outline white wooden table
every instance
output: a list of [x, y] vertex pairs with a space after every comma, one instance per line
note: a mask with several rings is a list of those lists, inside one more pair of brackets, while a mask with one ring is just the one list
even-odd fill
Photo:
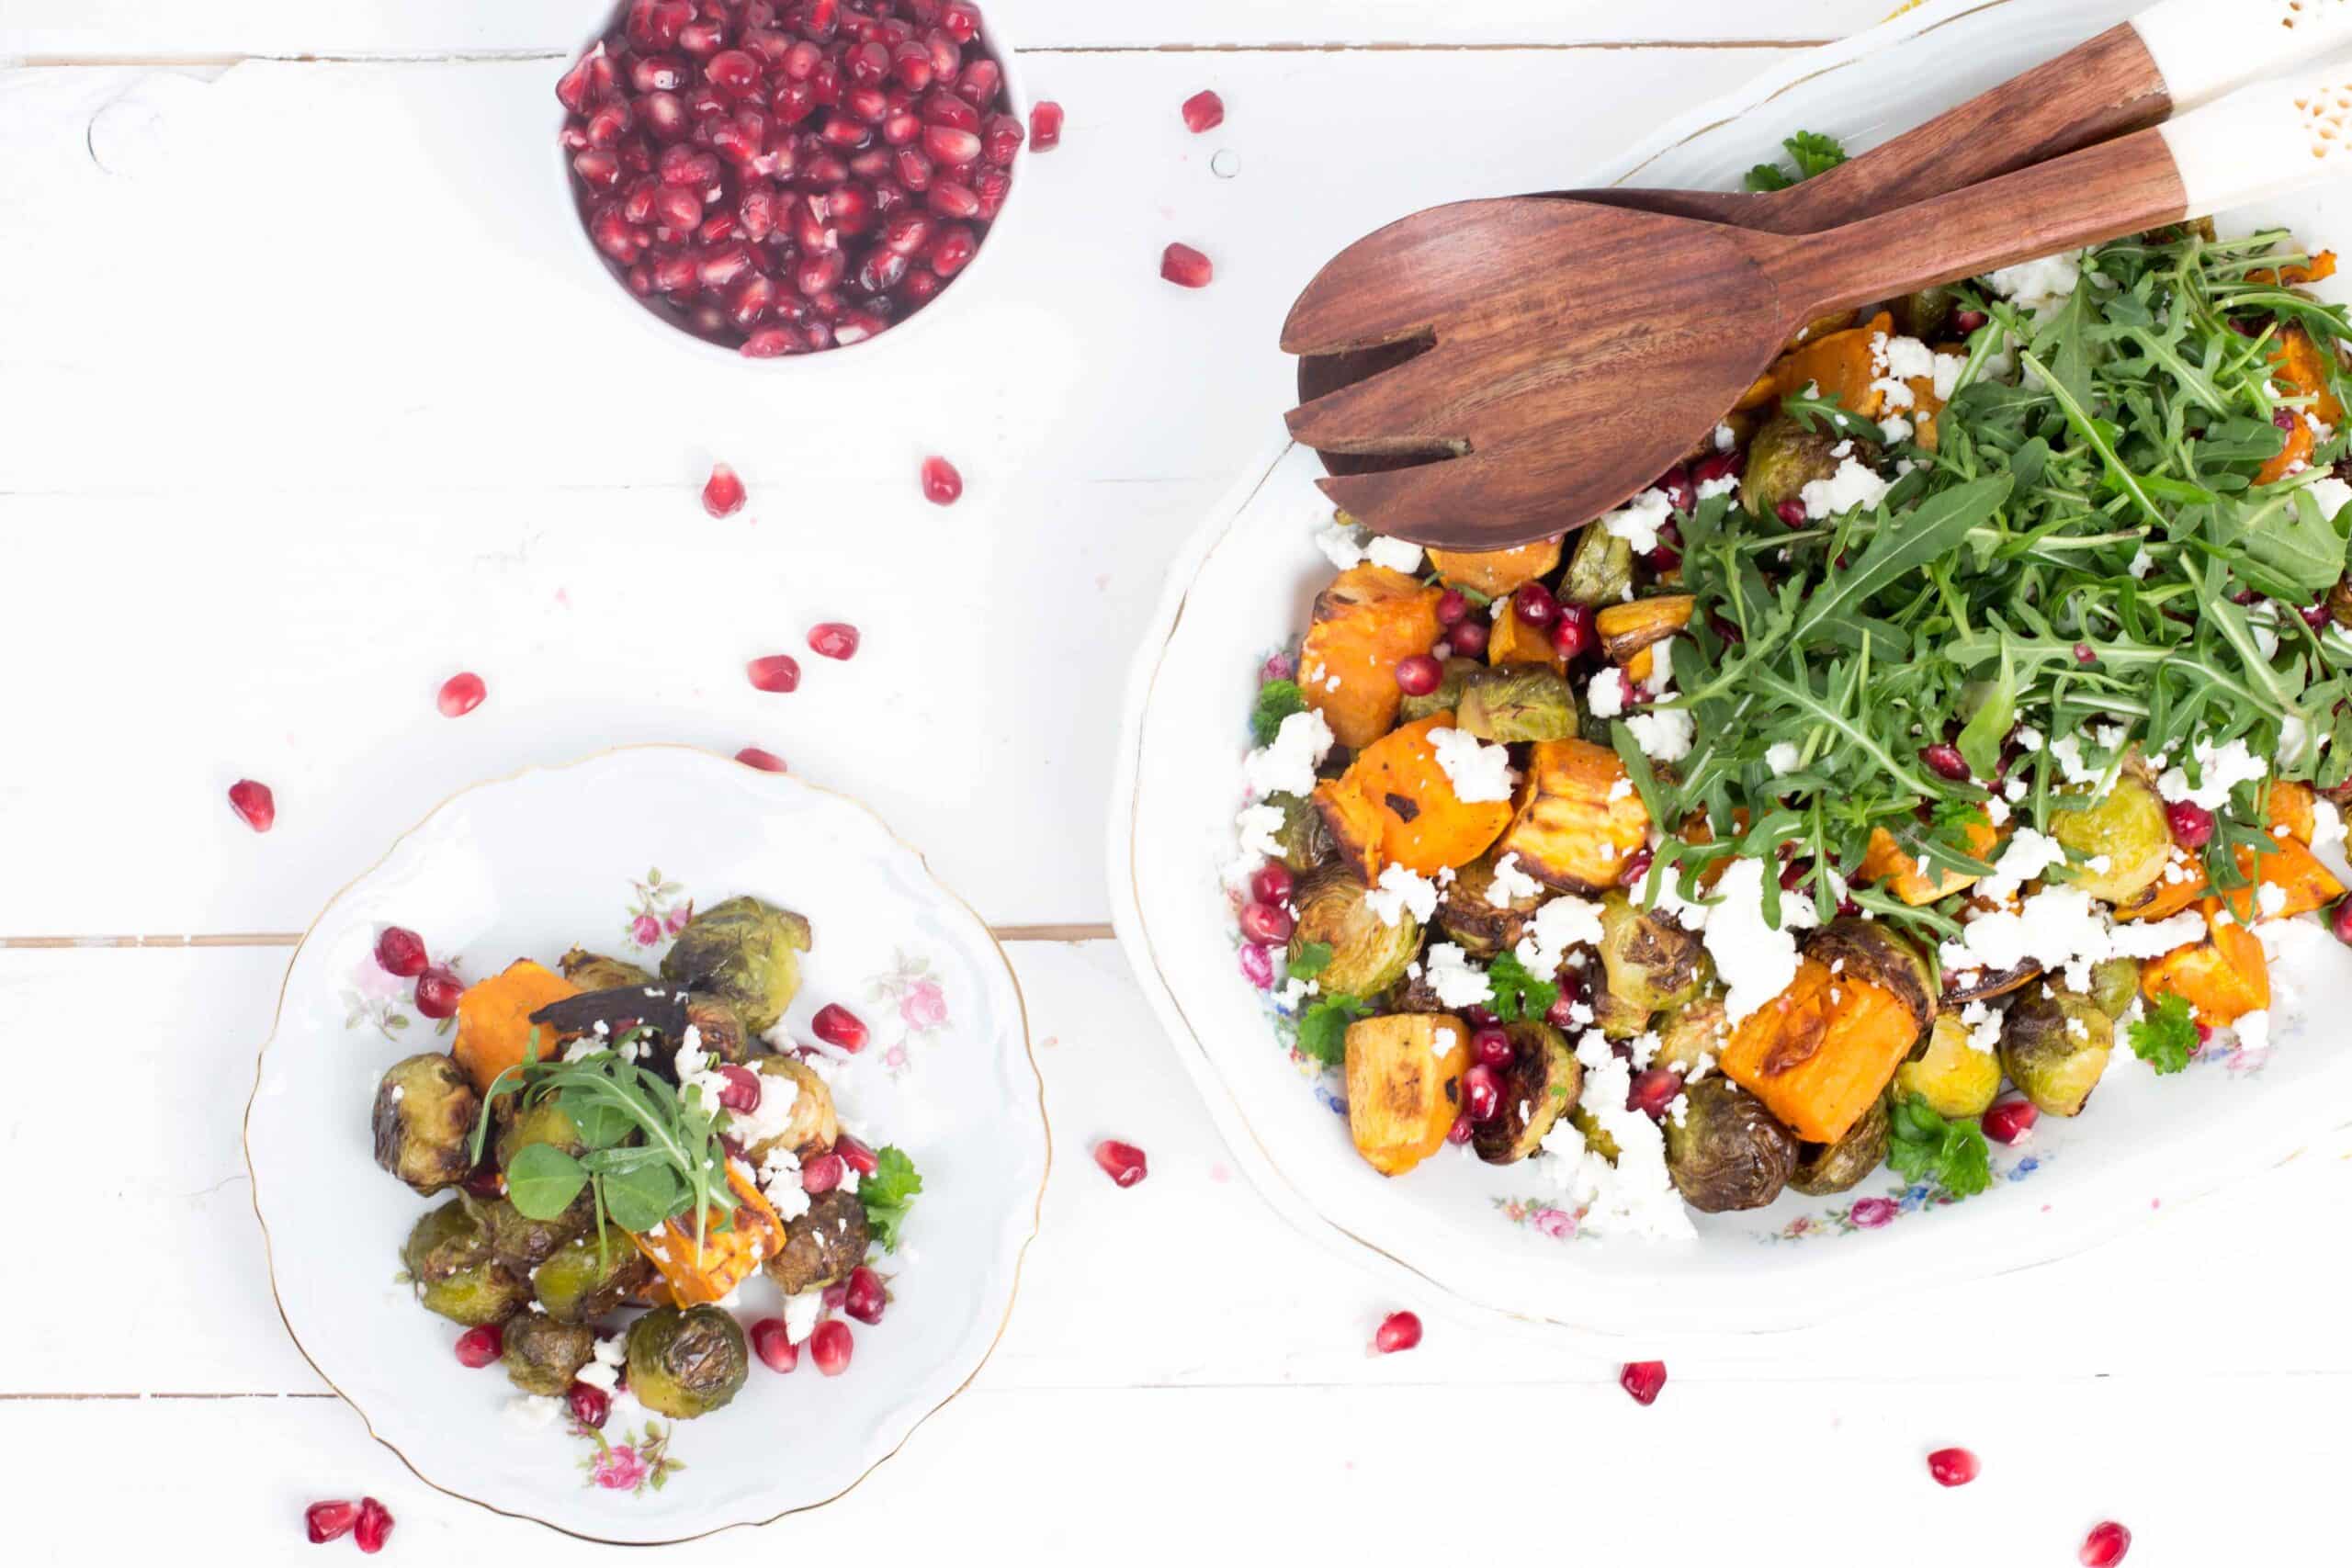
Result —
[[[14, 1082], [0, 1100], [0, 1173], [16, 1200], [0, 1312], [0, 1488], [9, 1562], [300, 1561], [303, 1502], [374, 1492], [400, 1517], [395, 1552], [442, 1565], [617, 1557], [444, 1497], [415, 1481], [311, 1375], [271, 1310], [237, 1129], [292, 935], [397, 833], [466, 783], [632, 739], [763, 747], [874, 805], [1017, 944], [1060, 1154], [1012, 1328], [978, 1383], [846, 1501], [770, 1529], [674, 1550], [678, 1561], [945, 1556], [982, 1540], [1039, 1561], [1173, 1561], [1315, 1539], [1402, 1562], [1462, 1553], [1621, 1563], [2064, 1563], [2099, 1517], [2132, 1526], [2135, 1566], [2346, 1561], [2333, 1507], [2352, 1448], [2342, 1224], [2352, 1172], [2327, 1150], [2082, 1258], [1797, 1336], [1634, 1346], [1509, 1329], [1381, 1294], [1348, 1264], [1305, 1247], [1239, 1181], [1107, 936], [1100, 823], [1127, 652], [1180, 536], [1280, 427], [1279, 311], [1319, 257], [1378, 220], [1442, 196], [1556, 186], [1611, 148], [1806, 44], [1868, 26], [1890, 0], [993, 0], [1035, 91], [1069, 107], [1063, 148], [1030, 162], [994, 308], [934, 321], [919, 377], [697, 366], [626, 323], [559, 253], [544, 192], [555, 62], [594, 28], [598, 0], [0, 0], [0, 1014]], [[785, 698], [750, 691], [740, 667], [827, 617], [859, 623], [865, 651]], [[1216, 286], [1195, 295], [1159, 283], [1155, 258], [1179, 238], [1216, 258]], [[752, 505], [717, 524], [695, 502], [714, 455], [746, 475]], [[1148, 1149], [1151, 1179], [1121, 1192], [1085, 1156], [1108, 1134]], [[1984, 1479], [1956, 1494], [1928, 1483], [1921, 1455], [1957, 1441], [1984, 1456]], [[221, 798], [246, 773], [276, 787], [278, 827], [256, 839]], [[954, 457], [970, 487], [952, 511], [924, 504], [914, 474], [927, 451]], [[1374, 1322], [1401, 1304], [1430, 1320], [1418, 1352], [1368, 1359]], [[1625, 1355], [1664, 1355], [1673, 1382], [1647, 1411], [1614, 1387]], [[459, 668], [488, 679], [489, 703], [453, 723], [432, 695]], [[1193, 139], [1176, 106], [1204, 85], [1225, 96], [1228, 123]]]

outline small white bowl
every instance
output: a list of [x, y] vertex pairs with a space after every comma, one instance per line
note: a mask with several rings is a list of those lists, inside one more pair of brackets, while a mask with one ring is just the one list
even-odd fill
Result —
[[[1025, 220], [1023, 193], [1027, 158], [1028, 96], [1017, 60], [993, 18], [984, 11], [980, 39], [1002, 71], [1002, 90], [995, 111], [1015, 117], [1023, 126], [1024, 141], [1012, 166], [1013, 183], [997, 219], [990, 223], [970, 263], [929, 304], [870, 339], [821, 351], [759, 359], [746, 358], [737, 347], [711, 342], [679, 324], [662, 309], [634, 295], [591, 240], [572, 181], [571, 155], [559, 140], [570, 113], [560, 112], [550, 133], [550, 149], [554, 152], [556, 225], [569, 236], [562, 248], [591, 269], [598, 288], [640, 323], [706, 361], [760, 367], [823, 361], [843, 354], [859, 353], [861, 365], [876, 359], [879, 347], [901, 341], [955, 302], [967, 302], [999, 272], [994, 258], [1006, 248], [999, 240], [1007, 222]], [[609, 21], [559, 63], [557, 79], [610, 31]]]

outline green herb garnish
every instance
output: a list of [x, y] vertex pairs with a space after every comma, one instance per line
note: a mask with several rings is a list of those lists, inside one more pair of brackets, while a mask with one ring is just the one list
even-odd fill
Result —
[[1991, 1183], [1988, 1146], [1975, 1117], [1948, 1120], [1917, 1100], [1896, 1100], [1891, 1110], [1887, 1164], [1909, 1181], [1928, 1181], [1955, 1199], [1984, 1192]]
[[1284, 720], [1291, 716], [1306, 711], [1307, 704], [1302, 688], [1294, 681], [1277, 680], [1265, 682], [1259, 691], [1251, 716], [1251, 731], [1255, 743], [1261, 747], [1271, 744], [1277, 737]]
[[1559, 997], [1558, 985], [1534, 976], [1511, 951], [1499, 953], [1489, 964], [1487, 972], [1493, 991], [1492, 1009], [1498, 1018], [1505, 1021], [1541, 1018]]
[[2140, 1020], [2129, 1025], [2128, 1039], [2134, 1055], [2150, 1065], [2161, 1076], [2185, 1071], [2199, 1043], [2199, 1033], [2189, 1005], [2181, 995], [2168, 992]]
[[1793, 166], [1768, 164], [1758, 164], [1745, 176], [1748, 190], [1763, 193], [1785, 189], [1845, 163], [1849, 156], [1838, 140], [1818, 133], [1801, 131], [1783, 141]]
[[1371, 1014], [1372, 1009], [1365, 1001], [1353, 996], [1335, 993], [1319, 998], [1303, 1014], [1297, 1027], [1297, 1044], [1301, 1052], [1327, 1066], [1337, 1066], [1344, 1061], [1346, 1031], [1352, 1021]]
[[1333, 945], [1324, 942], [1306, 942], [1301, 944], [1297, 953], [1289, 959], [1287, 968], [1289, 977], [1302, 981], [1313, 979], [1328, 968], [1334, 955]]
[[909, 1156], [895, 1145], [886, 1145], [876, 1152], [876, 1171], [860, 1181], [857, 1194], [865, 1206], [870, 1233], [887, 1250], [895, 1252], [902, 1225], [915, 1197], [922, 1191], [922, 1179]]

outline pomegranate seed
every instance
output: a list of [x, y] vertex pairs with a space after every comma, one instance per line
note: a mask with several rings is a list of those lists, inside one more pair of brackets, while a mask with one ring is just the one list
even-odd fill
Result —
[[1264, 945], [1272, 945], [1287, 942], [1294, 928], [1293, 918], [1283, 909], [1271, 904], [1254, 902], [1244, 906], [1237, 919], [1245, 940]]
[[1717, 453], [1703, 459], [1690, 469], [1690, 478], [1695, 485], [1702, 486], [1738, 476], [1744, 472], [1746, 458], [1744, 452], [1736, 449]]
[[1652, 1360], [1624, 1363], [1622, 1368], [1619, 1379], [1622, 1388], [1640, 1404], [1646, 1406], [1655, 1403], [1667, 1380], [1667, 1370], [1664, 1361]]
[[566, 1393], [566, 1404], [572, 1419], [582, 1428], [601, 1429], [609, 1418], [611, 1404], [610, 1395], [604, 1390], [589, 1383], [575, 1382]]
[[1033, 107], [1030, 126], [1030, 143], [1034, 151], [1041, 152], [1052, 150], [1059, 145], [1065, 120], [1065, 111], [1058, 103], [1051, 100], [1041, 100]]
[[800, 680], [799, 664], [791, 656], [779, 654], [753, 660], [746, 667], [749, 681], [758, 691], [773, 694], [790, 693], [797, 690]]
[[1475, 1124], [1484, 1125], [1493, 1121], [1501, 1110], [1501, 1080], [1493, 1067], [1478, 1063], [1466, 1070], [1463, 1081], [1464, 1112]]
[[843, 1310], [852, 1318], [870, 1325], [878, 1324], [884, 1315], [888, 1296], [879, 1276], [870, 1268], [861, 1266], [853, 1269], [848, 1279]]
[[737, 1114], [747, 1115], [757, 1110], [762, 1099], [762, 1075], [749, 1067], [732, 1064], [720, 1066], [718, 1072], [727, 1081], [719, 1095], [719, 1103], [725, 1110]]
[[256, 834], [271, 830], [275, 821], [274, 795], [267, 785], [250, 780], [241, 780], [232, 785], [227, 793], [232, 808]]
[[1530, 582], [1518, 589], [1512, 596], [1512, 609], [1517, 617], [1531, 626], [1541, 627], [1552, 625], [1559, 615], [1559, 606], [1553, 593], [1542, 582]]
[[1557, 607], [1557, 621], [1552, 632], [1552, 644], [1555, 656], [1566, 661], [1574, 661], [1590, 653], [1599, 644], [1596, 612], [1589, 606], [1560, 604]]
[[1962, 310], [1956, 312], [1951, 319], [1951, 325], [1954, 331], [1963, 337], [1970, 336], [1988, 323], [1989, 319], [1984, 313], [1972, 310]]
[[1682, 1091], [1682, 1076], [1678, 1072], [1668, 1067], [1652, 1067], [1642, 1072], [1634, 1077], [1629, 1089], [1627, 1109], [1642, 1112], [1655, 1121], [1663, 1121], [1675, 1099]]
[[2296, 427], [2298, 419], [2294, 411], [2285, 408], [2280, 408], [2274, 411], [2272, 421], [2275, 427], [2282, 431], [2291, 433]]
[[1093, 1151], [1094, 1159], [1099, 1168], [1121, 1189], [1131, 1188], [1145, 1179], [1148, 1174], [1147, 1159], [1143, 1150], [1130, 1144], [1106, 1139], [1098, 1143]]
[[1460, 1145], [1468, 1144], [1475, 1134], [1474, 1125], [1466, 1114], [1459, 1114], [1448, 1131], [1447, 1141], [1450, 1145]]
[[942, 26], [959, 42], [968, 44], [979, 34], [981, 25], [980, 15], [977, 7], [962, 0], [956, 0], [944, 7], [942, 14]]
[[1655, 482], [1652, 488], [1664, 491], [1673, 511], [1682, 513], [1694, 513], [1697, 504], [1696, 489], [1690, 471], [1679, 466], [1668, 470]]
[[416, 979], [413, 993], [414, 1005], [423, 1016], [435, 1021], [455, 1015], [464, 989], [463, 982], [448, 968], [437, 965], [427, 968]]
[[1982, 1119], [1982, 1129], [1986, 1137], [2004, 1145], [2015, 1145], [2026, 1140], [2038, 1121], [2040, 1112], [2030, 1100], [2015, 1100], [1996, 1104], [1986, 1111]]
[[1426, 655], [1415, 655], [1400, 660], [1395, 670], [1396, 683], [1402, 692], [1408, 695], [1426, 695], [1437, 690], [1443, 678], [1442, 669], [1436, 659]]
[[1398, 1311], [1385, 1316], [1376, 1329], [1373, 1346], [1379, 1354], [1391, 1354], [1411, 1349], [1422, 1342], [1423, 1325], [1417, 1314], [1409, 1311]]
[[1509, 1066], [1513, 1055], [1513, 1045], [1509, 1034], [1498, 1026], [1490, 1025], [1476, 1030], [1471, 1043], [1475, 1060], [1489, 1067], [1499, 1068]]
[[762, 749], [747, 747], [738, 751], [733, 759], [740, 763], [758, 771], [778, 773], [788, 772], [785, 759]]
[[2097, 1525], [2086, 1536], [2077, 1556], [2084, 1568], [2111, 1568], [2124, 1560], [2132, 1542], [2131, 1531], [2120, 1523], [2109, 1519]]
[[1945, 780], [1957, 783], [1965, 783], [1971, 778], [1971, 769], [1956, 747], [1947, 744], [1939, 743], [1924, 748], [1919, 754], [1922, 761], [1930, 770]]
[[878, 1158], [874, 1150], [852, 1135], [842, 1134], [837, 1139], [834, 1151], [843, 1161], [848, 1168], [857, 1172], [862, 1178], [875, 1175], [878, 1170]]
[[2074, 646], [2073, 656], [2078, 664], [2087, 666], [2094, 664], [2098, 661], [2098, 654], [2087, 643], [2078, 643]]
[[503, 1353], [503, 1330], [494, 1324], [470, 1328], [460, 1336], [455, 1345], [457, 1358], [463, 1366], [476, 1370], [486, 1367], [498, 1360]]
[[1981, 1472], [1981, 1464], [1976, 1455], [1963, 1448], [1947, 1448], [1929, 1453], [1927, 1461], [1930, 1475], [1938, 1483], [1948, 1488], [1964, 1485], [1977, 1478]]
[[1498, 1021], [1497, 1015], [1490, 1010], [1483, 1006], [1474, 1005], [1460, 1010], [1461, 1015], [1475, 1029], [1491, 1026]]
[[808, 1342], [810, 1356], [820, 1372], [826, 1377], [837, 1376], [847, 1370], [853, 1355], [854, 1337], [848, 1325], [837, 1319], [828, 1319], [816, 1326]]
[[1219, 95], [1211, 90], [1204, 90], [1185, 101], [1182, 108], [1182, 118], [1188, 129], [1194, 134], [1202, 134], [1221, 125], [1225, 118], [1225, 107]]
[[461, 672], [451, 677], [441, 686], [437, 697], [437, 706], [443, 716], [455, 718], [473, 712], [486, 697], [486, 685], [480, 676], [471, 672]]
[[334, 1500], [312, 1504], [305, 1511], [307, 1537], [311, 1543], [321, 1544], [334, 1540], [350, 1532], [358, 1517], [358, 1506], [346, 1500]]
[[811, 1029], [820, 1040], [846, 1053], [854, 1054], [863, 1050], [869, 1039], [867, 1028], [855, 1015], [838, 1004], [829, 1004], [818, 1011], [811, 1022]]
[[937, 163], [946, 164], [958, 164], [970, 162], [979, 157], [983, 151], [982, 140], [977, 132], [951, 126], [931, 125], [923, 130], [922, 141], [924, 152]]
[[1183, 288], [1199, 288], [1208, 286], [1214, 277], [1214, 265], [1206, 254], [1190, 246], [1178, 243], [1170, 244], [1164, 251], [1160, 272], [1164, 279]]
[[1648, 875], [1655, 860], [1655, 852], [1645, 846], [1630, 855], [1619, 879], [1621, 886], [1631, 888], [1641, 885]]
[[1001, 168], [1011, 165], [1026, 140], [1026, 132], [1021, 121], [1012, 116], [993, 113], [983, 121], [982, 133], [983, 154], [987, 162]]
[[1810, 517], [1803, 502], [1793, 499], [1781, 501], [1775, 507], [1775, 515], [1787, 526], [1793, 529], [1806, 527], [1810, 521]]
[[2335, 939], [2347, 945], [2352, 945], [2352, 896], [2337, 901], [2329, 913], [2329, 927]]
[[1467, 597], [1457, 590], [1449, 589], [1442, 593], [1437, 606], [1437, 615], [1441, 626], [1449, 629], [1458, 625], [1468, 616], [1471, 607]]
[[2203, 849], [2212, 838], [2215, 827], [2213, 813], [2192, 801], [2184, 800], [2166, 803], [2167, 819], [2172, 837], [2180, 847], [2192, 851]]
[[[943, 229], [931, 245], [927, 259], [932, 271], [943, 280], [960, 274], [977, 253], [978, 237], [970, 227], [957, 225]], [[954, 190], [961, 188], [950, 186], [942, 189]]]
[[838, 660], [848, 660], [858, 651], [861, 640], [858, 629], [854, 626], [844, 623], [822, 623], [811, 628], [808, 639], [809, 648], [820, 656]]
[[944, 506], [955, 503], [963, 493], [963, 479], [957, 468], [944, 457], [934, 456], [925, 459], [921, 470], [922, 488], [925, 498], [934, 504]]
[[844, 1163], [837, 1155], [829, 1153], [809, 1158], [801, 1166], [801, 1184], [804, 1191], [813, 1196], [831, 1191], [841, 1184], [845, 1168]]
[[934, 91], [924, 97], [921, 105], [921, 113], [926, 125], [937, 125], [977, 133], [980, 124], [979, 112], [972, 105], [950, 92]]
[[1447, 632], [1447, 642], [1455, 654], [1474, 660], [1483, 658], [1487, 650], [1491, 636], [1489, 625], [1479, 617], [1467, 617]]
[[2301, 606], [2298, 612], [2313, 633], [2324, 633], [2333, 623], [2333, 615], [2326, 601], [2323, 600]]
[[390, 925], [379, 935], [375, 947], [376, 962], [385, 972], [397, 977], [413, 978], [422, 974], [428, 964], [427, 952], [422, 938], [414, 931]]
[[379, 1501], [370, 1496], [364, 1496], [361, 1501], [354, 1536], [355, 1544], [365, 1554], [374, 1554], [380, 1551], [388, 1541], [395, 1523], [392, 1515]]
[[780, 1319], [769, 1318], [755, 1323], [748, 1335], [752, 1349], [762, 1361], [773, 1371], [779, 1373], [788, 1373], [797, 1369], [799, 1348], [790, 1342], [785, 1324]]
[[1252, 875], [1250, 885], [1253, 897], [1258, 902], [1279, 907], [1288, 902], [1295, 889], [1295, 878], [1289, 868], [1282, 863], [1269, 861]]

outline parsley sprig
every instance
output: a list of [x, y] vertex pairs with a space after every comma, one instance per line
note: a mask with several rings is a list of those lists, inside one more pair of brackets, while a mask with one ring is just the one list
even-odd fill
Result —
[[910, 1157], [896, 1145], [886, 1145], [876, 1152], [876, 1170], [859, 1183], [858, 1195], [865, 1208], [871, 1235], [888, 1250], [895, 1252], [905, 1220], [916, 1196], [922, 1191], [922, 1180]]
[[2134, 1055], [2147, 1063], [2161, 1076], [2185, 1071], [2199, 1043], [2197, 1025], [2187, 999], [2176, 993], [2166, 993], [2143, 1018], [2129, 1025], [2128, 1039]]
[[1908, 1180], [1928, 1182], [1951, 1197], [1962, 1198], [1985, 1191], [1991, 1183], [1988, 1145], [1976, 1118], [1948, 1119], [1916, 1099], [1896, 1100], [1890, 1110], [1890, 1137], [1887, 1157], [1889, 1166]]
[[1749, 191], [1765, 193], [1787, 188], [1845, 163], [1849, 157], [1841, 143], [1826, 135], [1801, 130], [1782, 143], [1790, 154], [1789, 164], [1758, 164], [1745, 177]]

